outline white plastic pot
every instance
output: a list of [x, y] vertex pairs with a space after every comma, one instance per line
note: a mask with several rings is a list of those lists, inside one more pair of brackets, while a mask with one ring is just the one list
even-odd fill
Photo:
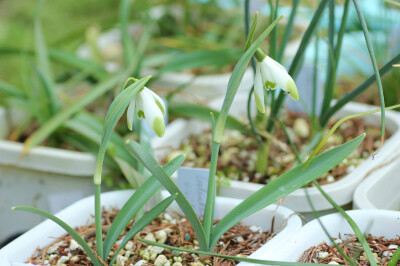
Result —
[[[342, 206], [351, 203], [354, 191], [369, 171], [383, 163], [391, 157], [400, 147], [400, 117], [399, 113], [391, 111], [386, 111], [386, 127], [393, 133], [391, 137], [386, 140], [383, 147], [377, 156], [373, 160], [369, 156], [363, 163], [357, 167], [350, 173], [338, 181], [327, 185], [323, 185], [323, 189], [330, 195], [336, 203]], [[166, 130], [165, 138], [155, 141], [156, 153], [158, 159], [162, 158], [174, 149], [178, 149], [185, 138], [192, 134], [199, 134], [210, 127], [209, 124], [201, 123], [195, 121], [180, 120], [172, 122]], [[326, 200], [315, 187], [299, 189], [288, 195], [283, 201], [283, 205], [297, 212], [300, 212], [307, 217], [313, 217], [311, 208], [308, 203], [305, 192], [307, 190], [316, 209], [322, 214], [330, 213], [334, 210], [327, 200]], [[238, 181], [230, 181], [230, 186], [221, 185], [219, 190], [220, 196], [233, 197], [242, 199], [247, 197], [260, 189], [264, 185]], [[341, 118], [347, 115], [378, 109], [379, 108], [357, 103], [350, 103], [336, 113], [334, 118]], [[379, 126], [380, 122], [380, 114], [376, 113], [371, 115], [363, 117], [367, 124]], [[238, 105], [232, 104], [233, 115], [243, 115], [243, 104], [244, 100], [237, 100]], [[215, 104], [217, 108], [220, 104]]]
[[[30, 265], [24, 263], [35, 251], [38, 247], [43, 247], [54, 241], [54, 238], [62, 235], [66, 232], [60, 227], [50, 220], [46, 220], [9, 244], [0, 251], [0, 265], [5, 266]], [[301, 228], [301, 221], [299, 217], [294, 215], [293, 211], [281, 206], [277, 208], [274, 204], [252, 215], [244, 220], [244, 224], [259, 226], [266, 230], [270, 229], [271, 223], [274, 216], [275, 229], [286, 223], [275, 237], [250, 256], [252, 258], [263, 258], [265, 251], [272, 247], [277, 246], [283, 241], [296, 232]], [[94, 212], [94, 197], [90, 196], [75, 203], [58, 213], [57, 216], [73, 227], [93, 222], [93, 217], [91, 216]], [[102, 205], [107, 208], [114, 207], [121, 208], [123, 205], [132, 194], [134, 190], [125, 190], [103, 193], [101, 197]], [[216, 218], [220, 218], [241, 202], [241, 200], [221, 197], [217, 197], [215, 210]], [[173, 203], [170, 208], [178, 209], [177, 204]], [[169, 195], [164, 191], [163, 196]]]
[[390, 163], [374, 171], [359, 185], [355, 191], [353, 199], [353, 207], [357, 209], [377, 209], [400, 210], [400, 161], [398, 152], [396, 154], [392, 154], [393, 159], [386, 160]]
[[[6, 238], [14, 234], [26, 231], [43, 220], [36, 215], [30, 214], [23, 214], [11, 210], [11, 207], [18, 205], [27, 205], [34, 206], [55, 213], [76, 201], [93, 193], [93, 176], [95, 163], [95, 159], [92, 155], [85, 153], [45, 147], [38, 147], [34, 148], [27, 154], [23, 154], [23, 143], [15, 142], [0, 139], [0, 242]], [[0, 108], [0, 136], [5, 137], [11, 129], [12, 116], [4, 109]]]
[[[324, 231], [319, 221], [315, 219], [304, 226], [296, 233], [292, 236], [285, 240], [285, 244], [278, 247], [273, 247], [267, 251], [265, 255], [268, 260], [276, 260], [290, 262], [296, 262], [300, 257], [304, 251], [325, 241], [327, 244], [331, 244], [329, 238]], [[388, 239], [393, 238], [397, 238], [400, 233], [400, 212], [396, 211], [382, 210], [353, 210], [347, 212], [355, 222], [364, 234], [371, 234], [377, 237], [383, 236]], [[342, 238], [348, 237], [345, 234], [354, 234], [354, 232], [343, 217], [338, 213], [322, 216], [320, 220], [323, 225], [332, 237], [338, 238], [340, 233]]]

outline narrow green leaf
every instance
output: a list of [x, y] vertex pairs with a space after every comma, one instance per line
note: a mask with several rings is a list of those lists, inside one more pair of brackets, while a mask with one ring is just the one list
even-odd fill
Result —
[[121, 0], [121, 2], [119, 10], [119, 18], [121, 33], [123, 48], [125, 65], [129, 65], [130, 63], [133, 59], [135, 48], [132, 37], [129, 30], [129, 13], [131, 9], [130, 6], [131, 0]]
[[119, 75], [111, 78], [97, 85], [89, 92], [79, 100], [65, 109], [61, 111], [54, 116], [45, 123], [25, 141], [24, 146], [24, 152], [28, 152], [32, 148], [40, 143], [48, 137], [64, 122], [74, 114], [88, 105], [94, 101], [106, 92], [110, 90], [118, 83], [120, 77]]
[[7, 83], [0, 80], [0, 92], [4, 94], [6, 98], [7, 97], [11, 97], [9, 96], [16, 97], [24, 99], [26, 98], [26, 95], [20, 90]]
[[366, 23], [365, 19], [364, 18], [363, 13], [359, 5], [358, 0], [353, 0], [354, 5], [361, 24], [365, 39], [372, 64], [379, 91], [380, 104], [381, 108], [381, 132], [382, 142], [383, 142], [385, 134], [385, 104], [384, 100], [383, 89], [378, 66], [376, 60], [375, 55], [370, 37]]
[[212, 233], [211, 244], [215, 245], [219, 238], [230, 228], [253, 213], [273, 203], [309, 182], [317, 178], [338, 164], [343, 160], [357, 148], [364, 138], [365, 134], [364, 134], [346, 143], [332, 149], [316, 157], [304, 171], [303, 168], [303, 164], [301, 164], [287, 172], [283, 174], [278, 178], [269, 183], [243, 201], [218, 222]]
[[362, 246], [371, 266], [377, 266], [377, 264], [374, 256], [363, 234], [353, 219], [345, 212], [343, 208], [338, 205], [321, 187], [314, 179], [313, 183], [317, 188], [320, 192], [335, 209], [344, 217], [353, 230]]
[[280, 48], [279, 53], [277, 58], [280, 63], [283, 58], [286, 46], [290, 39], [290, 37], [292, 33], [294, 21], [295, 18], [297, 13], [297, 9], [299, 2], [299, 0], [295, 0], [291, 1], [293, 2], [289, 19], [285, 29], [284, 35], [280, 44]]
[[[137, 189], [137, 190], [124, 205], [114, 220], [108, 232], [104, 241], [104, 254], [109, 254], [112, 246], [125, 228], [129, 222], [144, 205], [161, 187], [161, 183], [153, 176], [146, 180], [144, 184]], [[165, 165], [163, 167], [167, 175], [171, 175], [181, 166], [185, 159], [185, 155], [179, 155]]]
[[[400, 260], [400, 248], [398, 248], [393, 254], [389, 262], [388, 266], [396, 266], [398, 261]], [[400, 4], [399, 5], [400, 7]]]
[[[331, 117], [340, 109], [349, 102], [353, 100], [372, 85], [376, 80], [376, 76], [377, 75], [373, 74], [361, 84], [341, 98], [337, 100], [337, 102], [330, 108], [329, 108], [325, 114], [321, 115], [321, 120], [320, 124], [322, 125], [326, 125]], [[397, 54], [397, 55], [393, 57], [390, 61], [380, 68], [379, 73], [382, 76], [389, 72], [393, 67], [394, 63], [400, 62], [400, 53]]]
[[147, 82], [151, 77], [150, 75], [146, 77], [136, 81], [119, 94], [111, 104], [107, 112], [104, 123], [104, 127], [101, 141], [101, 145], [99, 151], [96, 161], [95, 171], [94, 178], [94, 184], [101, 184], [101, 176], [104, 157], [107, 145], [112, 132], [113, 132], [115, 126], [127, 108], [131, 101], [144, 87]]
[[[254, 35], [258, 20], [258, 13], [255, 13], [255, 16], [251, 27], [248, 34], [247, 35], [245, 50], [246, 51], [249, 49], [252, 43]], [[249, 24], [249, 12], [246, 12], [246, 25]], [[249, 0], [246, 0], [246, 7], [248, 10], [249, 6]]]
[[130, 239], [131, 239], [146, 226], [149, 224], [158, 217], [161, 213], [165, 211], [176, 198], [178, 194], [174, 194], [162, 201], [151, 209], [150, 211], [146, 213], [138, 220], [137, 220], [131, 228], [126, 235], [112, 259], [110, 263], [110, 265], [115, 265], [112, 263], [114, 263], [118, 255], [123, 248]]
[[47, 47], [44, 38], [40, 19], [40, 15], [42, 7], [44, 0], [37, 0], [37, 4], [36, 9], [34, 15], [34, 27], [35, 49], [35, 55], [36, 53], [39, 69], [44, 73], [46, 80], [50, 83], [52, 79], [52, 75], [49, 58], [48, 57]]
[[201, 223], [197, 215], [190, 204], [186, 198], [177, 186], [171, 179], [158, 163], [155, 158], [148, 153], [142, 146], [133, 140], [129, 140], [127, 144], [127, 148], [130, 153], [152, 173], [168, 191], [171, 195], [172, 194], [178, 193], [176, 200], [178, 204], [184, 213], [191, 224], [198, 239], [201, 250], [207, 250], [207, 243], [204, 231]]
[[49, 49], [49, 56], [54, 60], [61, 63], [75, 68], [81, 71], [87, 72], [91, 75], [97, 80], [103, 80], [108, 77], [108, 74], [101, 64], [97, 64], [93, 61], [89, 61], [85, 59], [79, 57], [75, 54], [60, 50], [54, 49]]
[[84, 240], [76, 231], [63, 221], [57, 217], [49, 213], [39, 209], [28, 206], [17, 206], [12, 208], [14, 209], [12, 210], [19, 210], [29, 212], [40, 215], [55, 222], [74, 238], [83, 249], [90, 258], [92, 262], [95, 266], [99, 266], [103, 265], [99, 260], [87, 243]]

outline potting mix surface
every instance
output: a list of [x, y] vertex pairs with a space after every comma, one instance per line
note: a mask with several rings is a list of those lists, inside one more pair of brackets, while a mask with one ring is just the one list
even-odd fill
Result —
[[[234, 261], [192, 253], [173, 251], [159, 247], [145, 244], [135, 239], [131, 239], [125, 246], [118, 256], [117, 261], [118, 265], [122, 266], [141, 265], [171, 265], [175, 266], [184, 265], [234, 265], [238, 263]], [[188, 221], [177, 212], [165, 212], [150, 224], [140, 231], [137, 237], [165, 244], [188, 249], [199, 250], [199, 246], [192, 227]], [[214, 252], [226, 255], [247, 257], [274, 236], [274, 224], [271, 224], [271, 232], [263, 232], [260, 227], [252, 226], [246, 226], [239, 223], [224, 234], [215, 247]], [[26, 262], [38, 265], [92, 265], [90, 260], [83, 250], [69, 234], [66, 234], [56, 239], [52, 243], [45, 247], [37, 249], [35, 253]], [[96, 250], [95, 231], [95, 224], [74, 228], [94, 250]], [[103, 210], [103, 233], [108, 230], [118, 211], [116, 208], [109, 211]], [[133, 224], [132, 220], [117, 241], [113, 246], [110, 257], [115, 253], [126, 234]], [[106, 262], [110, 262], [111, 258]]]
[[[299, 259], [297, 262], [344, 265], [350, 265], [336, 247], [329, 245], [325, 242], [323, 242], [318, 245], [307, 249]], [[369, 234], [366, 238], [368, 244], [375, 258], [376, 263], [379, 265], [387, 265], [394, 252], [399, 248], [400, 242], [399, 236], [395, 239], [385, 239], [382, 237], [376, 237]], [[342, 239], [340, 236], [334, 241], [350, 259], [354, 260], [357, 265], [366, 266], [370, 264], [366, 255], [360, 243], [355, 235], [347, 235], [346, 239]], [[400, 265], [399, 261], [396, 265]]]
[[[291, 148], [287, 137], [284, 131], [276, 123], [276, 132], [272, 135], [268, 135], [259, 130], [260, 134], [266, 137], [271, 142], [268, 158], [267, 166], [264, 172], [257, 171], [258, 144], [253, 136], [247, 136], [238, 131], [230, 130], [225, 130], [220, 149], [220, 155], [218, 160], [217, 173], [218, 182], [222, 183], [231, 180], [236, 180], [254, 183], [265, 184], [272, 180], [276, 179], [281, 174], [289, 170], [295, 165], [296, 161], [295, 154]], [[352, 171], [379, 148], [381, 143], [380, 130], [380, 126], [374, 126], [366, 125], [364, 119], [352, 119], [344, 122], [329, 139], [322, 150], [326, 150], [344, 143], [356, 137], [365, 132], [366, 136], [362, 144], [347, 158], [327, 173], [317, 179], [317, 182], [321, 185], [332, 183], [342, 178]], [[211, 131], [209, 130], [197, 135], [192, 135], [184, 141], [180, 148], [172, 153], [164, 159], [164, 162], [173, 158], [176, 154], [183, 153], [186, 155], [184, 166], [200, 168], [209, 168], [211, 153]], [[281, 118], [299, 153], [303, 152], [310, 140], [311, 129], [311, 125], [305, 116], [295, 113], [289, 112], [281, 115]], [[390, 137], [391, 133], [386, 129], [386, 139]], [[335, 122], [331, 122], [328, 128], [333, 126]]]

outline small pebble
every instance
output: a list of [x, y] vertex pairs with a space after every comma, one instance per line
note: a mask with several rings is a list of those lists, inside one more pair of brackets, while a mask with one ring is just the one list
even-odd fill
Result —
[[170, 262], [169, 261], [166, 257], [167, 256], [161, 255], [160, 255], [155, 259], [154, 264], [157, 266], [170, 266]]
[[331, 183], [335, 181], [335, 178], [331, 175], [329, 175], [326, 179], [327, 182]]
[[117, 266], [125, 266], [125, 262], [129, 259], [121, 255], [118, 255], [116, 260], [117, 264]]
[[147, 261], [143, 260], [139, 260], [135, 265], [136, 266], [141, 266], [147, 264]]
[[388, 246], [388, 249], [396, 249], [397, 250], [398, 249], [398, 245], [392, 244]]
[[329, 253], [327, 252], [319, 252], [318, 254], [318, 258], [321, 259], [323, 259], [327, 257], [328, 255], [329, 257]]
[[343, 242], [342, 239], [337, 239], [333, 241], [335, 242], [333, 243], [337, 244], [341, 244]]
[[335, 261], [332, 261], [327, 264], [335, 265], [339, 265], [339, 263]]
[[133, 243], [134, 245], [133, 241], [128, 241], [125, 246], [124, 249], [129, 251], [133, 250]]
[[71, 239], [70, 242], [69, 248], [70, 250], [74, 250], [80, 247], [80, 245], [73, 239]]
[[150, 233], [148, 234], [143, 238], [146, 240], [154, 242], [156, 241], [156, 239], [154, 235], [155, 234]]

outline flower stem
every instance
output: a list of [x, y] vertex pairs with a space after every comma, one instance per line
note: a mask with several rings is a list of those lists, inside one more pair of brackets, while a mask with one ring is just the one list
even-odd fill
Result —
[[96, 236], [96, 242], [97, 252], [99, 257], [104, 259], [103, 256], [103, 250], [102, 233], [101, 214], [101, 186], [97, 184], [95, 184], [95, 195], [94, 193], [95, 199], [95, 224], [96, 232], [95, 230]]

